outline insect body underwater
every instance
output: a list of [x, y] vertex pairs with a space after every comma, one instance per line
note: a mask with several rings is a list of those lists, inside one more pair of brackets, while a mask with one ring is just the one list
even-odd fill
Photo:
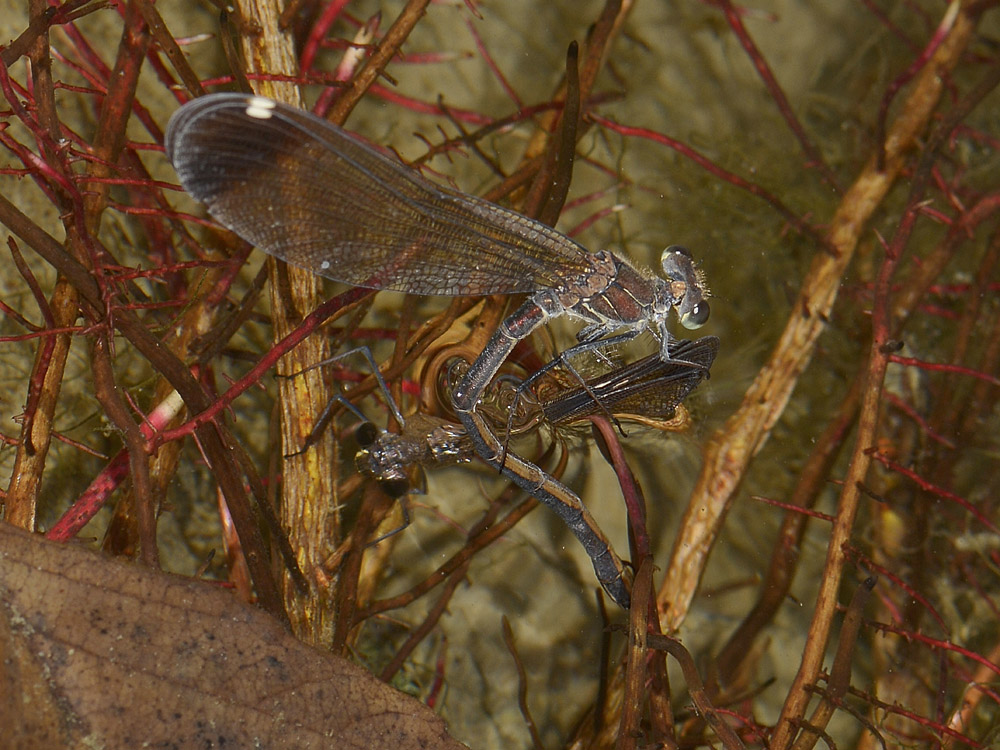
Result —
[[636, 267], [609, 251], [592, 253], [556, 230], [508, 209], [434, 183], [342, 129], [307, 112], [258, 96], [220, 92], [188, 102], [170, 119], [165, 140], [166, 150], [187, 193], [206, 204], [213, 218], [265, 252], [319, 275], [360, 287], [429, 295], [468, 296], [526, 293], [529, 298], [500, 325], [453, 394], [454, 407], [479, 457], [556, 511], [589, 553], [601, 584], [620, 605], [629, 606], [628, 586], [621, 563], [578, 496], [539, 468], [506, 451], [476, 406], [514, 346], [550, 319], [565, 316], [582, 320], [585, 326], [578, 335], [581, 348], [603, 346], [612, 341], [627, 341], [647, 329], [660, 340], [660, 360], [671, 362], [673, 338], [666, 327], [672, 309], [686, 328], [700, 327], [709, 314], [703, 277], [685, 248], [669, 246], [660, 257], [664, 278]]
[[[709, 374], [719, 347], [719, 338], [708, 336], [696, 340], [675, 342], [675, 355], [681, 361], [664, 363], [656, 353], [630, 364], [614, 367], [579, 384], [546, 389], [544, 393], [534, 393], [531, 400], [521, 398], [514, 432], [522, 434], [536, 430], [543, 423], [553, 431], [592, 416], [605, 413], [642, 419], [647, 424], [669, 424], [681, 403]], [[407, 470], [415, 464], [425, 467], [458, 463], [471, 459], [474, 454], [471, 438], [461, 424], [455, 424], [444, 418], [418, 414], [403, 421], [401, 433], [378, 431], [368, 422], [357, 438], [361, 448], [356, 459], [359, 470], [379, 482], [387, 494], [398, 497], [410, 491]], [[509, 379], [494, 383], [502, 411], [509, 410], [520, 392], [519, 384]], [[511, 430], [509, 415], [497, 413], [491, 420], [495, 428]]]

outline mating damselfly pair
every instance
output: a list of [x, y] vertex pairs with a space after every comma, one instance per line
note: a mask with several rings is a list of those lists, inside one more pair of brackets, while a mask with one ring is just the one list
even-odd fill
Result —
[[[666, 321], [673, 310], [686, 328], [698, 328], [709, 315], [704, 279], [686, 249], [672, 245], [661, 254], [662, 278], [608, 251], [592, 252], [544, 224], [484, 200], [437, 185], [344, 130], [309, 113], [257, 96], [222, 92], [187, 103], [170, 119], [165, 147], [186, 191], [205, 204], [213, 218], [267, 253], [322, 276], [360, 287], [429, 295], [470, 296], [524, 293], [528, 299], [502, 322], [452, 393], [454, 411], [476, 455], [556, 512], [587, 550], [603, 588], [624, 608], [630, 603], [627, 571], [577, 495], [538, 467], [511, 452], [477, 406], [515, 345], [551, 319], [564, 316], [584, 322], [577, 344], [560, 358], [629, 341], [648, 329], [659, 341], [659, 350], [644, 366], [667, 369], [674, 375], [695, 372], [699, 382], [711, 363], [689, 361], [677, 353], [694, 342], [680, 342], [669, 333]], [[614, 388], [580, 379], [578, 396], [604, 410]], [[601, 377], [615, 378], [617, 370], [611, 369]]]

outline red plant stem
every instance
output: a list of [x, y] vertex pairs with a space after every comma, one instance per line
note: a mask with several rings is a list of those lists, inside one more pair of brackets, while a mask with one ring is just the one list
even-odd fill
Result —
[[785, 510], [789, 513], [814, 519], [828, 523], [833, 522], [834, 517], [828, 514], [823, 513], [810, 508], [798, 505], [793, 502], [783, 502], [757, 495], [750, 495], [751, 499]]
[[[414, 112], [420, 113], [441, 115], [445, 114], [444, 108], [438, 103], [428, 103], [415, 98], [404, 95], [394, 90], [378, 84], [372, 84], [371, 89], [371, 94], [391, 103], [404, 107]], [[486, 126], [493, 123], [493, 118], [472, 110], [448, 107], [447, 113], [459, 121], [479, 126]], [[552, 105], [548, 105], [544, 108], [548, 108]]]
[[634, 553], [636, 560], [641, 560], [651, 555], [651, 547], [646, 524], [646, 504], [642, 492], [628, 463], [619, 439], [614, 427], [606, 418], [598, 416], [589, 416], [589, 420], [601, 435], [611, 463], [615, 471], [623, 494], [634, 546]]
[[913, 42], [903, 31], [900, 27], [891, 20], [888, 15], [871, 0], [861, 0], [862, 4], [891, 32], [897, 37], [916, 55], [919, 46]]
[[342, 124], [361, 98], [375, 82], [391, 59], [396, 55], [400, 47], [425, 12], [431, 0], [409, 0], [374, 52], [335, 103], [329, 115], [329, 120]]
[[822, 246], [827, 247], [829, 242], [819, 231], [807, 223], [797, 214], [789, 208], [778, 198], [755, 183], [750, 182], [722, 168], [679, 140], [646, 128], [623, 125], [590, 112], [587, 117], [596, 124], [623, 135], [643, 138], [669, 147], [697, 164], [716, 177], [748, 192], [766, 201], [793, 226], [801, 233], [810, 237]]
[[910, 404], [892, 393], [886, 393], [887, 402], [899, 409], [914, 421], [928, 437], [946, 447], [953, 450], [956, 448], [955, 442], [943, 435], [939, 434], [917, 410]]
[[[345, 83], [351, 80], [357, 68], [361, 63], [371, 43], [377, 34], [381, 21], [381, 13], [375, 13], [357, 32], [352, 43], [345, 52], [333, 76], [333, 83]], [[318, 98], [313, 111], [321, 117], [326, 117], [331, 107], [342, 89], [329, 85]]]
[[[890, 356], [885, 346], [891, 338], [893, 319], [891, 301], [892, 278], [911, 236], [921, 208], [938, 151], [953, 129], [1000, 81], [1000, 66], [994, 66], [960, 103], [956, 104], [934, 131], [925, 146], [921, 160], [912, 180], [907, 206], [880, 268], [873, 288], [872, 333], [867, 382], [858, 423], [857, 442], [838, 503], [837, 514], [829, 542], [824, 572], [802, 662], [786, 699], [771, 745], [776, 748], [790, 747], [809, 700], [809, 687], [816, 683], [830, 629], [848, 546], [857, 511], [861, 485], [871, 465], [872, 453], [866, 446], [874, 444], [880, 409], [880, 400]], [[963, 49], [973, 26], [971, 18], [965, 18], [957, 25], [941, 62], [955, 60], [951, 53]], [[937, 97], [945, 70], [944, 65], [932, 75], [924, 75]]]
[[1000, 678], [1000, 665], [992, 662], [980, 654], [970, 649], [958, 645], [950, 641], [933, 638], [916, 631], [905, 630], [897, 626], [886, 623], [872, 623], [872, 627], [887, 633], [893, 633], [911, 641], [915, 641], [943, 651], [956, 653], [984, 667]]
[[993, 375], [957, 365], [934, 363], [928, 362], [914, 358], [903, 357], [896, 355], [892, 355], [889, 360], [893, 363], [909, 366], [913, 366], [930, 371], [938, 371], [965, 375], [973, 377], [995, 386], [1000, 386], [1000, 378]]
[[918, 74], [933, 56], [938, 48], [946, 38], [957, 17], [961, 6], [959, 2], [952, 1], [933, 35], [928, 43], [907, 69], [888, 85], [881, 101], [877, 117], [875, 140], [879, 144], [878, 161], [879, 169], [884, 168], [886, 123], [890, 106], [897, 93]]
[[128, 475], [129, 463], [129, 454], [127, 450], [122, 449], [61, 517], [51, 529], [45, 533], [45, 538], [52, 541], [65, 542], [74, 537], [97, 513], [111, 495]]
[[33, 14], [27, 28], [14, 40], [5, 46], [0, 52], [0, 63], [8, 67], [24, 56], [28, 54], [32, 45], [53, 26], [68, 24], [100, 7], [100, 3], [95, 3], [89, 8], [81, 8], [91, 0], [70, 0], [61, 5], [54, 5], [37, 14]]
[[[886, 703], [869, 694], [862, 694], [863, 699], [870, 704], [873, 710], [881, 711], [888, 715], [893, 715], [902, 717], [920, 726], [929, 729], [935, 741], [928, 737], [923, 745], [927, 747], [943, 747], [938, 741], [940, 735], [959, 742], [962, 749], [973, 748], [973, 750], [986, 750], [989, 746], [974, 741], [967, 735], [959, 732], [941, 723], [922, 716], [915, 712], [903, 708], [897, 704]], [[920, 747], [923, 743], [911, 741], [904, 746]], [[902, 744], [894, 744], [893, 747], [900, 747]]]
[[[25, 164], [35, 167], [39, 176], [43, 176], [61, 189], [59, 198], [49, 192], [54, 203], [68, 210], [72, 223], [71, 228], [77, 233], [79, 242], [88, 255], [92, 271], [87, 272], [98, 282], [102, 300], [110, 299], [101, 264], [96, 261], [102, 253], [107, 256], [107, 251], [101, 248], [88, 229], [87, 218], [96, 212], [87, 209], [86, 205], [97, 205], [96, 195], [85, 199], [69, 176], [73, 171], [65, 158], [65, 150], [58, 147], [48, 132], [35, 118], [30, 116], [13, 89], [6, 67], [0, 64], [0, 88], [18, 119], [30, 130], [37, 140], [41, 151], [50, 155], [52, 160], [47, 161], [24, 149], [18, 149], [18, 154]], [[92, 147], [100, 154], [107, 146], [100, 142], [101, 129], [99, 124], [98, 135]], [[107, 308], [107, 301], [100, 307]], [[59, 170], [53, 168], [57, 163]]]
[[715, 0], [724, 12], [727, 22], [746, 52], [776, 104], [786, 123], [799, 142], [811, 165], [819, 169], [824, 179], [839, 194], [843, 192], [835, 175], [826, 163], [795, 115], [791, 105], [767, 62], [747, 31], [739, 14], [729, 0]]
[[974, 505], [964, 498], [920, 477], [916, 472], [890, 460], [887, 456], [877, 451], [872, 451], [873, 458], [887, 468], [904, 476], [916, 483], [922, 490], [933, 494], [943, 499], [952, 501], [964, 508], [988, 529], [994, 533], [1000, 534], [1000, 528]]
[[313, 332], [332, 315], [344, 307], [357, 301], [372, 292], [368, 289], [354, 288], [327, 301], [307, 316], [298, 327], [273, 346], [249, 372], [237, 381], [213, 402], [209, 407], [178, 427], [158, 434], [150, 442], [151, 449], [159, 444], [187, 436], [200, 427], [212, 421], [242, 393], [259, 382], [260, 378], [283, 356]]
[[307, 72], [311, 69], [321, 42], [344, 8], [350, 0], [332, 0], [321, 12], [318, 19], [312, 24], [309, 34], [303, 46], [300, 62], [300, 70]]
[[[225, 495], [243, 544], [261, 606], [280, 620], [287, 622], [287, 616], [268, 561], [264, 554], [264, 542], [253, 516], [239, 470], [227, 445], [228, 434], [215, 425], [199, 430], [199, 438], [204, 448], [206, 457]], [[101, 290], [92, 274], [57, 241], [0, 194], [0, 223], [4, 224], [64, 276], [80, 295], [82, 311], [95, 320], [100, 320], [103, 313]], [[184, 364], [178, 360], [162, 342], [151, 334], [146, 326], [128, 310], [117, 310], [114, 319], [115, 326], [136, 348], [181, 394], [189, 408], [196, 413], [210, 406], [209, 396]]]
[[579, 223], [572, 227], [566, 230], [566, 236], [575, 237], [591, 227], [591, 226], [607, 217], [619, 212], [625, 208], [621, 205], [617, 204], [603, 208], [591, 214]]
[[511, 101], [515, 103], [520, 110], [524, 108], [523, 101], [514, 88], [506, 78], [496, 62], [490, 54], [481, 36], [477, 31], [475, 23], [472, 19], [466, 19], [466, 24], [469, 31], [472, 36], [477, 49], [480, 55]]
[[434, 679], [427, 693], [425, 702], [428, 707], [434, 709], [440, 699], [442, 693], [446, 684], [445, 679], [447, 659], [448, 655], [447, 648], [448, 643], [446, 634], [441, 638], [441, 645], [439, 654], [435, 664]]
[[[100, 509], [113, 492], [128, 475], [129, 461], [129, 451], [123, 448], [107, 465], [49, 531], [44, 534], [46, 538], [53, 541], [64, 542], [75, 536]], [[152, 411], [139, 427], [141, 433], [147, 441], [160, 429], [171, 421], [180, 412], [183, 402], [175, 390]]]
[[[16, 155], [32, 172], [36, 180], [43, 178], [57, 186], [69, 196], [79, 197], [78, 191], [72, 179], [66, 176], [72, 172], [65, 160], [65, 150], [58, 148], [44, 128], [20, 103], [21, 97], [16, 91], [5, 66], [0, 66], [0, 87], [15, 116], [33, 135], [41, 150], [51, 155], [50, 159], [42, 158], [12, 139], [4, 139], [4, 145]], [[54, 161], [59, 167], [58, 172], [53, 165]]]
[[870, 558], [851, 550], [851, 556], [857, 559], [859, 564], [867, 570], [877, 573], [879, 577], [888, 579], [903, 592], [905, 597], [910, 597], [923, 606], [943, 631], [947, 632], [948, 628], [944, 620], [929, 600], [908, 584], [899, 576], [884, 566], [880, 565]]

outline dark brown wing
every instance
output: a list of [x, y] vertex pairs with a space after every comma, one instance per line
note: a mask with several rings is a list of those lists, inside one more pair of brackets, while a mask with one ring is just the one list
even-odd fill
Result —
[[346, 131], [307, 112], [260, 97], [231, 93], [204, 96], [184, 106], [171, 118], [164, 143], [185, 191], [204, 203], [218, 221], [269, 254], [320, 275], [357, 286], [422, 294], [463, 296], [526, 292], [559, 285], [560, 280], [592, 269], [591, 256], [580, 245], [543, 224], [483, 200], [438, 186], [394, 159], [385, 156]]
[[542, 408], [547, 420], [556, 424], [570, 422], [605, 411], [615, 414], [634, 414], [652, 418], [665, 419], [672, 417], [677, 407], [708, 375], [719, 348], [719, 338], [709, 335], [693, 341], [681, 340], [672, 343], [670, 348], [671, 360], [661, 360], [659, 354], [652, 355], [587, 381], [589, 391], [581, 386], [566, 390], [556, 397], [543, 403]]

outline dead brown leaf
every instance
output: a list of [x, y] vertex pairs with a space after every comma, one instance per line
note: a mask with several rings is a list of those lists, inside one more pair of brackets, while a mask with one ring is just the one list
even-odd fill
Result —
[[0, 522], [0, 732], [7, 748], [296, 748], [464, 748], [447, 735], [442, 721], [428, 707], [380, 682], [358, 666], [297, 641], [266, 613], [243, 604], [224, 590], [210, 584], [159, 573], [81, 549], [47, 542]]

